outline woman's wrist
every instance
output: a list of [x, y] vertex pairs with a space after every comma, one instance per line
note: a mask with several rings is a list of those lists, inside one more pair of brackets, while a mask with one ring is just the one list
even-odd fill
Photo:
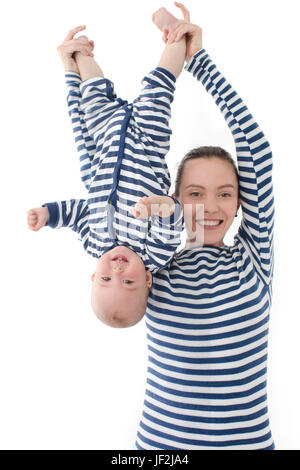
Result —
[[186, 57], [186, 63], [187, 63], [197, 54], [202, 50], [203, 50], [203, 47], [201, 46], [193, 52], [192, 53], [191, 55]]

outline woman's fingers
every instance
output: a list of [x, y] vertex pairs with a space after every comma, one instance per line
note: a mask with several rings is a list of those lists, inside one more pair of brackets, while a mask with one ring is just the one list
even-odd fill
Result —
[[78, 26], [68, 31], [67, 36], [66, 35], [65, 41], [68, 41], [74, 38], [75, 34], [76, 34], [80, 31], [84, 30], [86, 28], [85, 24], [84, 26]]
[[89, 41], [84, 40], [80, 41], [76, 40], [72, 40], [67, 43], [60, 46], [59, 47], [60, 50], [63, 56], [66, 54], [72, 54], [76, 52], [80, 52], [84, 54], [85, 55], [89, 55], [93, 57], [94, 55], [92, 51], [94, 47], [90, 45]]
[[190, 22], [190, 14], [186, 7], [181, 3], [177, 2], [174, 2], [175, 6], [178, 7], [181, 11], [183, 15], [184, 21], [189, 22]]
[[176, 42], [180, 40], [185, 34], [189, 33], [193, 33], [197, 32], [197, 26], [192, 24], [183, 22], [183, 23], [178, 24], [170, 31], [168, 44], [169, 43], [170, 45], [172, 42]]
[[73, 41], [84, 42], [89, 43], [89, 40], [87, 36], [86, 35], [82, 35], [78, 37], [72, 40], [75, 40]]
[[175, 22], [171, 25], [170, 24], [169, 31], [173, 32], [174, 31], [178, 28], [179, 25], [184, 24], [189, 24], [186, 21], [182, 20], [178, 20]]
[[170, 31], [168, 39], [168, 44], [179, 41], [188, 31], [189, 29], [186, 24], [180, 24], [172, 31]]
[[74, 35], [80, 31], [86, 28], [86, 26], [78, 26], [78, 27], [71, 29], [68, 33], [65, 39], [62, 44], [57, 47], [57, 50], [63, 62], [67, 59], [69, 60], [75, 52], [80, 52], [84, 55], [94, 57], [93, 51], [94, 47], [94, 42], [89, 40], [86, 35], [82, 35], [77, 38], [74, 38]]
[[168, 30], [165, 30], [164, 29], [162, 38], [165, 44], [167, 44], [168, 38], [168, 34], [169, 34]]
[[[80, 36], [79, 38], [75, 39], [73, 39], [75, 48], [79, 47], [83, 47], [83, 50], [88, 51], [90, 56], [94, 47], [94, 42], [89, 40], [87, 37], [88, 36]], [[82, 52], [82, 49], [79, 51]]]
[[83, 45], [78, 45], [75, 50], [72, 51], [75, 52], [79, 52], [83, 54], [84, 55], [93, 57], [94, 55], [91, 49]]

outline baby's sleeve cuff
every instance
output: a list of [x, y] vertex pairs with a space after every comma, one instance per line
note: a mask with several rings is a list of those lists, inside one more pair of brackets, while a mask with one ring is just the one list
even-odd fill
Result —
[[168, 217], [162, 217], [157, 214], [152, 216], [152, 217], [156, 218], [159, 223], [163, 225], [167, 224], [171, 226], [176, 225], [182, 220], [183, 220], [183, 214], [182, 207], [179, 201], [175, 198], [171, 196], [167, 196], [170, 197], [175, 203], [175, 208], [173, 213]]
[[58, 204], [54, 202], [55, 203], [46, 203], [41, 206], [43, 207], [47, 207], [49, 212], [49, 219], [46, 225], [52, 228], [56, 228], [58, 224], [59, 218], [59, 211]]

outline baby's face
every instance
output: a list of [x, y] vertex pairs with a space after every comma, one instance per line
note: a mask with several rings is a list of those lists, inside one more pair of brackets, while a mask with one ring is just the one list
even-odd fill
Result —
[[[102, 256], [98, 261], [93, 279], [93, 284], [92, 295], [94, 300], [94, 304], [99, 305], [99, 318], [106, 323], [112, 326], [118, 326], [113, 324], [119, 317], [120, 325], [124, 319], [124, 326], [129, 326], [136, 323], [142, 318], [141, 313], [141, 300], [145, 298], [152, 283], [152, 276], [150, 272], [146, 270], [143, 261], [135, 252], [124, 246], [118, 246]], [[113, 313], [118, 311], [118, 316]]]
[[96, 267], [94, 279], [99, 285], [109, 289], [113, 287], [122, 290], [128, 290], [132, 291], [136, 290], [147, 282], [147, 273], [143, 262], [139, 256], [132, 250], [124, 246], [118, 246], [105, 254], [99, 259]]

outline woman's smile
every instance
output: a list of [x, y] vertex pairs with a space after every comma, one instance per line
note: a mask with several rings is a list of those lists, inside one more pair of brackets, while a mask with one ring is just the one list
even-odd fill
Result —
[[200, 226], [204, 228], [206, 230], [218, 230], [222, 224], [223, 223], [223, 219], [204, 219], [200, 220], [196, 220], [196, 223]]

